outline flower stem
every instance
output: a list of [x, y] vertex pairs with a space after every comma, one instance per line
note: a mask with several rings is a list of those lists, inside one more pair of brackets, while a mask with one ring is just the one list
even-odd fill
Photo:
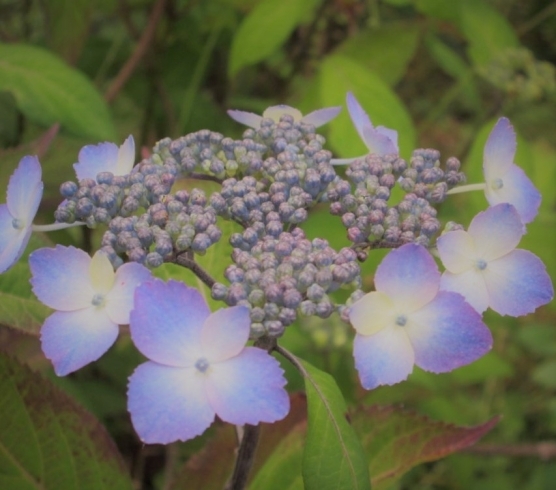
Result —
[[242, 490], [245, 488], [247, 481], [254, 459], [256, 449], [260, 433], [260, 425], [252, 425], [246, 424], [243, 428], [243, 434], [238, 451], [238, 455], [232, 476], [224, 488], [224, 490]]
[[471, 184], [455, 187], [449, 190], [446, 194], [449, 195], [467, 192], [479, 190], [484, 191], [486, 188], [486, 183], [480, 183], [478, 184]]
[[37, 225], [33, 224], [31, 228], [33, 232], [46, 232], [55, 231], [72, 227], [86, 225], [86, 223], [77, 221], [73, 223], [55, 223], [47, 225]]
[[204, 284], [210, 288], [216, 283], [215, 279], [207, 272], [196, 262], [192, 253], [186, 252], [176, 256], [175, 259], [176, 263], [191, 270]]

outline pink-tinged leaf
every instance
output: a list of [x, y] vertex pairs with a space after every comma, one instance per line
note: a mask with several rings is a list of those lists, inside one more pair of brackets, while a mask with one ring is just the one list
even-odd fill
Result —
[[373, 406], [361, 410], [353, 414], [351, 418], [352, 424], [369, 456], [369, 468], [373, 490], [382, 490], [388, 488], [405, 473], [418, 464], [437, 460], [474, 444], [497, 424], [499, 416], [479, 425], [470, 427], [463, 427], [432, 420], [409, 410], [390, 406]]
[[0, 421], [0, 464], [2, 468], [2, 488], [8, 489], [39, 488], [45, 490], [76, 489], [114, 489], [131, 490], [133, 486], [117, 448], [104, 428], [90, 413], [40, 375], [6, 357], [0, 356], [0, 403], [2, 410]]

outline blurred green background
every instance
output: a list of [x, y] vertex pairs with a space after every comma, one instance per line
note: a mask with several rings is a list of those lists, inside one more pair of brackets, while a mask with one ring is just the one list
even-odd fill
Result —
[[[239, 138], [243, 129], [224, 112], [231, 108], [261, 113], [268, 106], [284, 102], [306, 112], [330, 105], [344, 105], [346, 91], [353, 91], [374, 122], [398, 130], [402, 157], [409, 158], [414, 148], [429, 147], [441, 150], [443, 162], [452, 155], [460, 158], [470, 183], [482, 181], [482, 147], [497, 117], [509, 116], [518, 134], [517, 160], [544, 195], [541, 209], [520, 246], [542, 257], [553, 279], [556, 273], [556, 3], [545, 0], [69, 0], [0, 0], [0, 188], [4, 188], [19, 159], [26, 154], [38, 154], [43, 165], [46, 189], [40, 219], [48, 223], [59, 201], [58, 184], [74, 178], [72, 165], [81, 146], [111, 139], [119, 144], [130, 132], [141, 155], [158, 140], [206, 128]], [[351, 332], [335, 318], [290, 327], [283, 341], [289, 348], [334, 375], [348, 400], [354, 404], [402, 404], [440, 421], [476, 425], [499, 413], [504, 418], [479, 448], [413, 469], [393, 488], [406, 489], [509, 489], [552, 490], [556, 478], [556, 306], [554, 302], [526, 317], [515, 319], [487, 313], [486, 320], [495, 337], [494, 351], [473, 365], [437, 377], [417, 370], [406, 383], [366, 393], [359, 387], [352, 368]], [[139, 358], [124, 338], [100, 362], [58, 382], [104, 420], [133, 467], [141, 466], [156, 489], [163, 450], [147, 455], [140, 453], [125, 414], [125, 382]], [[365, 149], [345, 111], [323, 129], [331, 150], [340, 158], [361, 155]], [[483, 194], [453, 196], [441, 207], [440, 216], [466, 224], [487, 205]], [[336, 248], [348, 244], [340, 221], [318, 208], [304, 227], [310, 236], [325, 236]], [[37, 350], [37, 340], [1, 329], [2, 350], [14, 352], [37, 369], [49, 370]], [[87, 238], [75, 229], [55, 235], [53, 240], [68, 243], [98, 242], [101, 231]], [[367, 287], [372, 285], [372, 272], [384, 254], [376, 251], [365, 266]], [[202, 440], [184, 446], [182, 457], [200, 446]], [[299, 379], [291, 375], [291, 389], [302, 387]]]

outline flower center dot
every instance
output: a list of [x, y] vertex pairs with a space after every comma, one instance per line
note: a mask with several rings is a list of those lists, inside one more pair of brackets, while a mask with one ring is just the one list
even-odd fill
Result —
[[493, 190], [497, 190], [501, 189], [504, 185], [503, 180], [500, 178], [495, 178], [491, 183], [491, 187]]
[[93, 306], [100, 307], [104, 306], [105, 302], [105, 296], [101, 294], [95, 294], [91, 302]]
[[197, 360], [195, 364], [195, 368], [202, 373], [206, 372], [209, 366], [209, 362], [204, 358], [201, 358]]
[[25, 224], [23, 220], [16, 218], [15, 217], [12, 221], [12, 224], [13, 228], [19, 230], [24, 228], [25, 226]]
[[399, 326], [405, 326], [407, 322], [407, 316], [402, 314], [403, 315], [399, 315], [396, 319], [396, 321], [395, 323]]
[[486, 269], [487, 265], [487, 263], [484, 259], [480, 259], [476, 261], [476, 265], [477, 269], [481, 270], [481, 271]]

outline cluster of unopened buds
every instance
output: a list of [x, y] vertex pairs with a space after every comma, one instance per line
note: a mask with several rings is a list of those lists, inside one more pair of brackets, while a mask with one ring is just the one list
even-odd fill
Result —
[[[352, 94], [346, 96], [349, 114], [369, 153], [353, 159], [333, 159], [316, 128], [334, 118], [341, 108], [323, 109], [304, 116], [290, 106], [274, 106], [261, 115], [229, 110], [230, 117], [250, 127], [238, 141], [204, 129], [175, 140], [160, 140], [149, 157], [135, 165], [135, 143], [131, 136], [119, 147], [111, 142], [83, 147], [74, 166], [78, 181], [61, 184], [63, 200], [56, 211], [54, 225], [33, 225], [43, 192], [40, 162], [34, 156], [23, 157], [9, 182], [6, 204], [0, 206], [0, 272], [5, 272], [21, 257], [32, 233], [80, 225], [105, 228], [101, 248], [91, 257], [79, 248], [60, 246], [35, 250], [29, 255], [32, 289], [39, 300], [54, 310], [41, 329], [41, 347], [60, 377], [99, 359], [116, 340], [121, 325], [128, 325], [133, 343], [148, 359], [129, 378], [128, 405], [134, 427], [144, 443], [164, 443], [189, 439], [204, 432], [216, 417], [236, 425], [278, 421], [288, 413], [289, 403], [283, 369], [270, 353], [287, 327], [307, 315], [325, 318], [335, 313], [355, 328], [354, 356], [361, 383], [367, 390], [405, 380], [416, 365], [433, 373], [447, 372], [480, 358], [492, 347], [492, 337], [481, 316], [488, 307], [502, 315], [525, 316], [553, 298], [553, 286], [541, 260], [530, 252], [515, 248], [539, 209], [541, 196], [520, 168], [513, 163], [517, 139], [508, 119], [502, 118], [494, 126], [484, 149], [484, 183], [467, 185], [458, 160], [452, 156], [441, 167], [437, 150], [415, 149], [409, 162], [399, 156], [396, 131], [374, 125]], [[467, 229], [450, 221], [442, 226], [435, 207], [454, 193], [482, 189], [490, 206], [473, 218]], [[325, 239], [308, 240], [301, 226], [318, 203], [328, 203], [331, 214], [341, 219], [351, 246], [335, 251]], [[171, 262], [190, 269], [226, 307], [213, 312], [199, 291], [178, 281], [154, 279], [151, 269]], [[233, 248], [225, 274], [228, 284], [218, 283], [195, 259], [221, 239], [228, 239]], [[392, 248], [375, 272], [373, 292], [363, 292], [360, 265], [375, 248]], [[220, 185], [219, 191], [209, 194], [201, 189], [175, 190], [177, 179], [210, 180]], [[233, 221], [241, 231], [223, 237], [221, 222]], [[340, 288], [352, 291], [347, 303], [338, 304], [333, 293]], [[391, 191], [397, 186], [406, 194], [398, 203], [390, 203]], [[345, 180], [336, 173], [335, 165], [348, 165]]]

